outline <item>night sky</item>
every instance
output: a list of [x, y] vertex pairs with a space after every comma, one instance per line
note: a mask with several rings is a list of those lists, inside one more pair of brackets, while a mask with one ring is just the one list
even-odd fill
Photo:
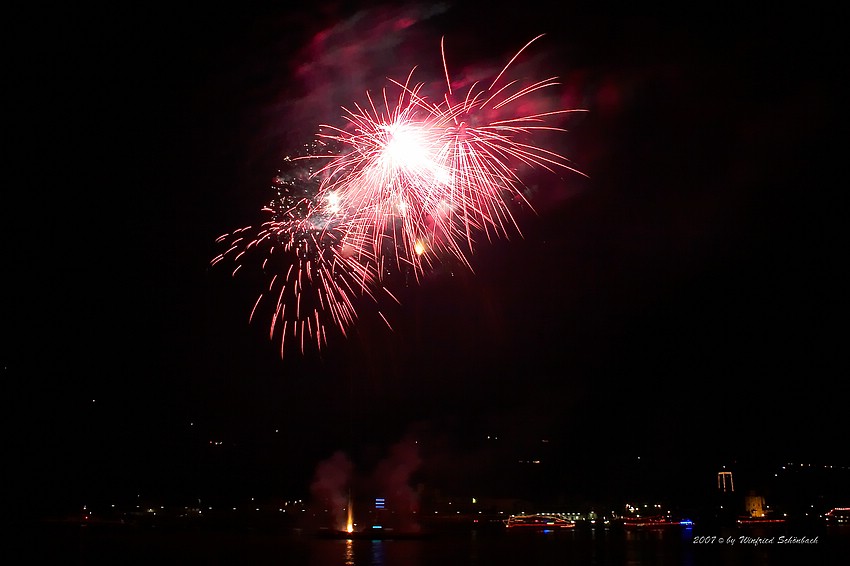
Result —
[[[675, 492], [713, 481], [713, 470], [732, 462], [850, 464], [839, 430], [846, 401], [844, 278], [841, 273], [843, 211], [835, 198], [845, 191], [835, 75], [843, 68], [836, 14], [825, 9], [791, 13], [671, 4], [621, 10], [603, 1], [508, 11], [455, 5], [305, 4], [293, 8], [282, 2], [261, 7], [62, 7], [13, 13], [6, 68], [7, 170], [4, 211], [3, 384], [13, 458], [6, 467], [39, 485], [18, 495], [59, 507], [139, 493], [161, 498], [306, 494], [316, 466], [339, 449], [366, 475], [404, 439], [419, 440], [418, 480], [450, 490], [528, 491], [503, 462], [543, 455], [546, 481], [570, 501], [642, 489], [641, 477], [662, 481]], [[522, 235], [480, 245], [471, 260], [474, 270], [442, 269], [399, 291], [402, 305], [388, 309], [392, 332], [366, 304], [348, 337], [334, 336], [321, 353], [279, 355], [279, 341], [268, 341], [267, 319], [247, 324], [258, 282], [210, 266], [218, 235], [257, 221], [283, 157], [308, 140], [321, 121], [338, 121], [340, 108], [417, 67], [441, 84], [440, 37], [445, 36], [449, 70], [498, 69], [526, 42], [542, 32], [523, 68], [560, 77], [562, 101], [590, 112], [570, 118], [557, 148], [585, 175], [536, 173], [529, 178], [536, 212], [517, 212]]]

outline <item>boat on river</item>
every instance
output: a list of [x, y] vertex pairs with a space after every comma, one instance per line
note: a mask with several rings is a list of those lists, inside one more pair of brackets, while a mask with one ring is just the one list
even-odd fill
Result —
[[518, 532], [531, 531], [551, 531], [572, 529], [576, 527], [575, 523], [555, 514], [524, 514], [510, 516], [506, 522], [506, 527], [508, 531]]

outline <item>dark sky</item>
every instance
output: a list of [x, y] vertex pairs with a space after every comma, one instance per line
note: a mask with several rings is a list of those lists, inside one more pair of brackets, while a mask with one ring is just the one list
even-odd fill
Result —
[[[845, 378], [841, 210], [834, 201], [844, 189], [834, 76], [841, 70], [837, 16], [828, 10], [769, 12], [673, 5], [624, 10], [602, 2], [506, 11], [444, 5], [389, 7], [341, 3], [195, 9], [158, 7], [28, 9], [9, 20], [13, 31], [6, 78], [10, 125], [4, 249], [3, 371], [15, 468], [42, 482], [44, 498], [68, 501], [142, 491], [157, 497], [202, 493], [293, 493], [305, 490], [318, 463], [341, 449], [365, 472], [403, 438], [419, 439], [422, 478], [449, 489], [469, 481], [498, 484], [499, 462], [538, 451], [544, 437], [549, 473], [577, 497], [605, 493], [642, 466], [680, 480], [735, 460], [848, 462], [838, 434]], [[563, 101], [590, 111], [570, 120], [560, 148], [586, 176], [533, 174], [535, 214], [518, 214], [523, 235], [481, 246], [472, 259], [475, 272], [438, 273], [401, 290], [391, 332], [367, 307], [347, 338], [334, 337], [322, 354], [278, 356], [278, 343], [268, 341], [266, 323], [247, 324], [257, 283], [209, 267], [217, 236], [257, 220], [283, 156], [310, 137], [320, 121], [338, 120], [339, 109], [414, 67], [440, 80], [439, 38], [444, 35], [451, 69], [496, 69], [539, 32], [547, 35], [528, 53], [535, 70], [562, 78]], [[324, 52], [309, 47], [318, 33], [325, 34]], [[486, 443], [487, 434], [505, 440], [497, 449]]]

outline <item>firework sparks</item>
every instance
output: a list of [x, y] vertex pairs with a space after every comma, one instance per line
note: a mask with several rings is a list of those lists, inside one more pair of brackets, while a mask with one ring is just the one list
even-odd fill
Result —
[[303, 353], [307, 340], [321, 348], [327, 341], [327, 328], [329, 323], [343, 332], [356, 321], [353, 297], [371, 294], [374, 275], [369, 268], [374, 265], [362, 251], [355, 255], [344, 232], [334, 226], [336, 204], [325, 194], [324, 201], [317, 199], [318, 182], [312, 178], [312, 172], [302, 163], [287, 158], [288, 168], [277, 175], [272, 183], [277, 197], [262, 210], [272, 217], [257, 228], [249, 226], [219, 237], [218, 242], [227, 244], [227, 249], [212, 260], [213, 265], [229, 259], [235, 265], [234, 276], [246, 265], [255, 265], [268, 279], [268, 287], [257, 297], [249, 317], [250, 323], [260, 309], [270, 310], [269, 339], [280, 336], [281, 356], [288, 341], [295, 340]]
[[[367, 91], [367, 104], [344, 108], [345, 123], [341, 128], [323, 124], [306, 154], [287, 159], [288, 170], [275, 177], [276, 198], [265, 209], [273, 218], [256, 229], [242, 229], [218, 239], [229, 247], [212, 262], [230, 259], [235, 263], [234, 276], [254, 252], [263, 258], [261, 269], [271, 279], [267, 290], [258, 297], [250, 318], [266, 303], [272, 312], [269, 337], [281, 336], [281, 357], [288, 339], [297, 341], [303, 353], [307, 340], [321, 347], [328, 342], [326, 329], [331, 325], [343, 333], [356, 321], [355, 296], [375, 297], [379, 287], [395, 298], [385, 286], [385, 276], [392, 271], [412, 271], [417, 279], [435, 263], [452, 256], [471, 269], [471, 257], [478, 237], [488, 240], [521, 231], [511, 212], [511, 202], [526, 202], [519, 168], [563, 169], [580, 174], [564, 156], [533, 143], [538, 131], [565, 131], [550, 122], [577, 109], [561, 109], [527, 112], [522, 102], [539, 91], [559, 85], [556, 76], [526, 84], [504, 78], [510, 66], [537, 37], [525, 44], [485, 89], [475, 82], [465, 93], [453, 92], [444, 47], [441, 43], [447, 85], [438, 98], [427, 98], [424, 83], [412, 83], [413, 70], [404, 82], [392, 81], [390, 87], [399, 91], [393, 98], [385, 87], [378, 101]], [[327, 161], [323, 166], [312, 167], [316, 159]]]

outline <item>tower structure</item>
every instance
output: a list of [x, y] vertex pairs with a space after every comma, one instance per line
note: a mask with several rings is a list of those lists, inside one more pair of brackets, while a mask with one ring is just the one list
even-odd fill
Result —
[[723, 493], [729, 493], [734, 492], [734, 484], [733, 479], [732, 472], [728, 471], [722, 471], [717, 474], [717, 478], [718, 490]]

